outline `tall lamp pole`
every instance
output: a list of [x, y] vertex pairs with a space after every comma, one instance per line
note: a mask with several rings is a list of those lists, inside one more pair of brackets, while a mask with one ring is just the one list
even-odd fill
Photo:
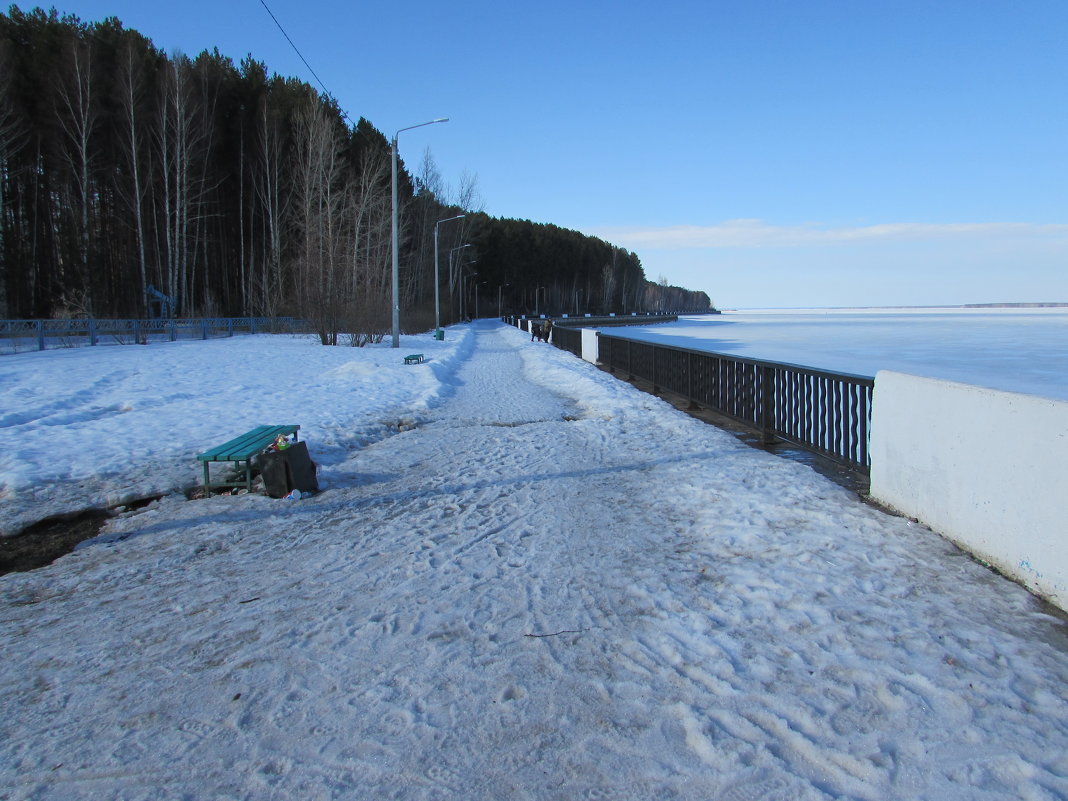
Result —
[[[455, 293], [455, 287], [454, 268], [453, 264], [454, 256], [457, 252], [472, 245], [469, 243], [451, 249], [449, 253], [450, 286], [450, 292]], [[461, 286], [462, 284], [462, 274], [461, 276]]]
[[475, 307], [475, 319], [480, 319], [479, 310], [479, 286], [484, 286], [488, 283], [484, 281], [476, 281], [474, 285]]
[[401, 132], [437, 123], [447, 122], [449, 118], [438, 118], [433, 120], [397, 130], [392, 139], [391, 144], [392, 172], [392, 317], [392, 348], [399, 348], [400, 323], [399, 318], [399, 245], [398, 218], [398, 137]]
[[[461, 317], [470, 314], [470, 306], [466, 298], [466, 293], [469, 286], [476, 285], [473, 279], [477, 278], [477, 273], [473, 272], [469, 274], [464, 273], [463, 267], [467, 265], [461, 265]], [[477, 285], [475, 290], [476, 320], [477, 318]]]
[[439, 231], [438, 227], [441, 223], [464, 218], [466, 214], [461, 214], [456, 216], [437, 221], [434, 230], [434, 287], [435, 309], [435, 338], [443, 339], [440, 325], [439, 274]]
[[510, 286], [510, 284], [504, 284], [498, 286], [498, 317], [503, 318], [503, 314], [502, 297], [503, 286]]

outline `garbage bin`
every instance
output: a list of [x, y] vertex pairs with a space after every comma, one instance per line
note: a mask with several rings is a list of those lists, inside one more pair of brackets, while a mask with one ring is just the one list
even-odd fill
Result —
[[294, 489], [310, 492], [318, 492], [316, 464], [311, 461], [305, 441], [300, 441], [281, 451], [265, 452], [258, 457], [257, 464], [264, 481], [265, 490], [270, 497], [281, 498]]
[[435, 331], [434, 336], [435, 340], [444, 341], [444, 330], [439, 328]]

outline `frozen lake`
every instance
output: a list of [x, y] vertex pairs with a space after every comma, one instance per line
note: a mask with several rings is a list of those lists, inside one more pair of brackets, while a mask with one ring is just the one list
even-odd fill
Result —
[[867, 376], [887, 369], [1068, 401], [1068, 308], [981, 308], [755, 310], [681, 318], [677, 323], [609, 330], [605, 333], [695, 349], [790, 363]]

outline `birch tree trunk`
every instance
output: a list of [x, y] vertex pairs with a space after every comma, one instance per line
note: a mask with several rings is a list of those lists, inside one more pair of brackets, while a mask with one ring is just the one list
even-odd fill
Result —
[[194, 159], [205, 157], [201, 150], [203, 132], [198, 126], [200, 110], [194, 98], [192, 80], [192, 64], [184, 55], [176, 54], [168, 64], [160, 82], [159, 114], [156, 132], [157, 153], [162, 185], [161, 189], [164, 235], [165, 292], [175, 300], [177, 311], [186, 315], [193, 309], [193, 292], [192, 267], [198, 245], [195, 228], [199, 215], [197, 205], [201, 200], [201, 178], [194, 173]]
[[122, 131], [125, 137], [125, 152], [128, 162], [130, 185], [124, 196], [133, 216], [140, 294], [144, 316], [148, 317], [147, 289], [148, 285], [143, 212], [144, 191], [141, 174], [142, 138], [139, 126], [138, 110], [141, 100], [141, 71], [135, 63], [135, 54], [132, 45], [127, 44], [120, 58], [118, 75], [123, 120]]
[[375, 334], [379, 328], [378, 317], [384, 315], [389, 306], [388, 294], [391, 265], [390, 251], [391, 198], [388, 186], [390, 167], [388, 154], [367, 150], [362, 153], [359, 161], [356, 181], [352, 191], [352, 238], [350, 276], [351, 294], [355, 301], [354, 325], [364, 330], [355, 333]]
[[261, 314], [275, 316], [279, 296], [282, 290], [282, 229], [285, 206], [282, 201], [281, 188], [283, 177], [283, 155], [284, 140], [279, 122], [269, 108], [269, 96], [266, 92], [261, 99], [257, 115], [257, 158], [258, 168], [254, 174], [253, 189], [263, 213], [263, 219], [260, 269], [257, 273], [250, 265], [249, 278], [255, 283], [249, 287], [249, 294]]
[[92, 101], [92, 81], [91, 52], [88, 44], [80, 40], [73, 40], [67, 50], [56, 92], [56, 113], [59, 126], [64, 133], [62, 157], [69, 172], [77, 209], [73, 210], [78, 224], [77, 236], [78, 244], [76, 275], [78, 286], [67, 289], [84, 293], [79, 303], [87, 313], [92, 311], [93, 289], [89, 263], [90, 257], [90, 208], [92, 204], [92, 192], [90, 184], [90, 141], [96, 117]]
[[298, 111], [295, 126], [295, 169], [292, 183], [297, 205], [295, 234], [300, 242], [300, 250], [294, 264], [302, 316], [312, 322], [324, 345], [337, 343], [344, 311], [351, 299], [344, 290], [343, 271], [349, 261], [342, 256], [346, 249], [344, 220], [347, 192], [344, 185], [341, 164], [342, 144], [336, 124], [325, 112], [321, 102], [313, 94]]
[[11, 96], [12, 91], [10, 45], [7, 40], [0, 40], [0, 319], [5, 319], [9, 316], [7, 295], [8, 267], [6, 260], [5, 237], [8, 224], [8, 216], [5, 201], [5, 190], [11, 170], [12, 159], [16, 156], [22, 142], [22, 127], [14, 111]]

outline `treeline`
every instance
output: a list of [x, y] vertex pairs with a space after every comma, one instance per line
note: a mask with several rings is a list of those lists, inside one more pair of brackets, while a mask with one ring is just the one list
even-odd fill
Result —
[[[99, 317], [295, 315], [313, 321], [324, 342], [335, 342], [342, 330], [368, 339], [389, 329], [391, 300], [391, 172], [389, 140], [364, 118], [352, 124], [334, 102], [303, 82], [269, 74], [265, 65], [249, 57], [237, 65], [216, 50], [193, 57], [161, 53], [149, 40], [112, 18], [95, 24], [37, 9], [26, 14], [13, 5], [0, 19], [0, 318], [23, 318], [91, 315]], [[434, 324], [434, 227], [439, 229], [442, 323], [474, 314], [709, 309], [707, 295], [646, 282], [638, 257], [602, 241], [550, 225], [494, 218], [480, 212], [476, 180], [465, 177], [452, 198], [428, 154], [416, 176], [399, 169], [402, 322], [406, 330], [425, 330]], [[462, 218], [436, 227], [437, 222], [463, 214]]]

